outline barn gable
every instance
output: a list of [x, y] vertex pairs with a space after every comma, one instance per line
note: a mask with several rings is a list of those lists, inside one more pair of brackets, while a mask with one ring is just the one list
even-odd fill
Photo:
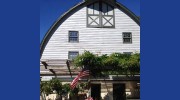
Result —
[[[43, 40], [41, 44], [40, 51], [41, 49], [41, 59], [68, 59], [68, 52], [71, 51], [79, 51], [81, 54], [84, 50], [88, 50], [93, 52], [94, 53], [98, 52], [109, 54], [113, 52], [139, 52], [140, 46], [140, 30], [139, 25], [140, 23], [138, 17], [135, 15], [129, 10], [121, 4], [116, 2], [113, 0], [85, 0], [72, 8], [59, 18], [55, 23], [49, 30]], [[78, 31], [79, 35], [79, 43], [69, 43], [68, 40], [69, 31]], [[133, 43], [131, 44], [123, 44], [123, 39], [122, 41], [123, 33], [124, 32], [129, 32], [133, 34], [132, 37]], [[92, 11], [90, 14], [88, 13], [90, 9], [89, 8], [93, 6], [92, 5], [97, 8], [96, 9], [93, 14], [95, 13], [95, 15], [92, 15]], [[99, 11], [106, 12], [102, 14], [101, 14], [97, 12]], [[109, 14], [107, 13], [108, 11], [109, 9]], [[100, 2], [103, 1], [103, 3]], [[110, 37], [112, 38], [107, 38]]]

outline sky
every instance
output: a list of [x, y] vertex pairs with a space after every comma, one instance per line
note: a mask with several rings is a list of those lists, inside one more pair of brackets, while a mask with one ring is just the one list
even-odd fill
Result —
[[[71, 8], [78, 3], [82, 1], [83, 0], [40, 0], [40, 42], [41, 42], [46, 33], [53, 24], [60, 16]], [[125, 6], [132, 11], [135, 15], [140, 16], [140, 0], [117, 0], [117, 2], [119, 2]]]

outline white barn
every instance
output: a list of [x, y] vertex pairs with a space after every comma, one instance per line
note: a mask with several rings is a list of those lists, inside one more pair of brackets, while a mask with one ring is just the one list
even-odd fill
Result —
[[[71, 82], [72, 79], [67, 68], [66, 61], [72, 59], [78, 55], [83, 53], [86, 50], [99, 55], [106, 54], [110, 54], [115, 52], [124, 53], [140, 53], [140, 22], [138, 17], [134, 14], [127, 8], [114, 0], [83, 0], [82, 2], [73, 7], [68, 11], [61, 16], [60, 17], [49, 30], [42, 41], [40, 48], [40, 67], [42, 80], [47, 80], [52, 77], [56, 76], [64, 82]], [[119, 99], [115, 99], [114, 94], [113, 96], [113, 91], [115, 91], [115, 87], [118, 87], [122, 90], [118, 93], [123, 97], [123, 93], [126, 93], [125, 97], [129, 96], [129, 98], [134, 99], [139, 99], [139, 85], [140, 80], [139, 75], [133, 79], [127, 79], [122, 77], [116, 80], [112, 79], [110, 75], [106, 83], [108, 85], [109, 91], [106, 90], [104, 81], [100, 79], [92, 80], [92, 83], [96, 89], [99, 88], [100, 93], [93, 96], [100, 96], [103, 100], [126, 100], [120, 97]], [[79, 71], [72, 68], [72, 74], [74, 78], [77, 75]], [[97, 97], [98, 100], [101, 98]]]

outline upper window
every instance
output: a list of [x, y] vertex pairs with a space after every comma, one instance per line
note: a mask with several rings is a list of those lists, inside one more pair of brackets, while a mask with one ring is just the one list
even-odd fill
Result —
[[69, 42], [78, 42], [79, 40], [79, 36], [78, 31], [69, 31]]
[[68, 55], [68, 59], [72, 60], [78, 56], [79, 52], [77, 51], [69, 51]]
[[94, 27], [107, 28], [111, 28], [115, 27], [114, 22], [114, 7], [106, 3], [99, 1], [101, 2], [96, 2], [87, 6], [87, 27]]
[[123, 43], [132, 43], [132, 34], [129, 32], [124, 32], [123, 35]]
[[130, 52], [123, 52], [125, 54], [127, 54], [130, 55], [134, 53]]

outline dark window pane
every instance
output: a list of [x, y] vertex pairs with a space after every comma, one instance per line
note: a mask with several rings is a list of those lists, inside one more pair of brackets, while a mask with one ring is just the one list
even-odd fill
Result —
[[70, 53], [69, 51], [69, 59], [71, 59], [71, 60], [77, 57], [79, 53], [80, 52], [75, 52], [71, 51]]
[[130, 39], [124, 39], [125, 44], [126, 43], [131, 42]]
[[94, 10], [93, 8], [94, 12], [95, 15], [99, 15], [99, 3], [95, 3], [94, 6]]
[[106, 3], [102, 3], [102, 9], [103, 15], [108, 15], [108, 5]]
[[125, 54], [131, 55], [133, 53], [131, 52], [122, 52]]
[[69, 34], [69, 42], [78, 42], [78, 31], [70, 31]]
[[70, 41], [74, 41], [74, 42], [79, 40], [76, 38], [78, 37], [70, 37]]
[[128, 33], [123, 33], [123, 43], [132, 43], [132, 37], [130, 32]]
[[131, 37], [131, 33], [124, 33], [124, 37], [129, 37], [130, 38]]
[[71, 36], [77, 36], [78, 34], [78, 32], [72, 32], [71, 30], [70, 35]]

